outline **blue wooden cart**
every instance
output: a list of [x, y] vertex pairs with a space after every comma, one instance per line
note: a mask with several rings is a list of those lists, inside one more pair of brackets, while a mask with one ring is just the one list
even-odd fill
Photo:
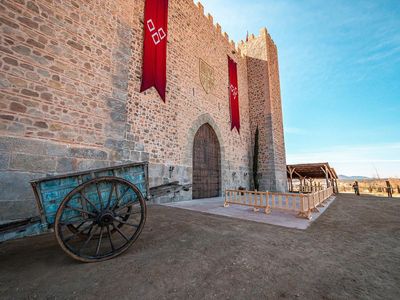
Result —
[[85, 262], [95, 262], [110, 259], [126, 251], [138, 238], [144, 226], [146, 218], [146, 201], [149, 197], [148, 176], [148, 163], [133, 163], [117, 166], [39, 179], [31, 182], [39, 210], [41, 216], [0, 225], [0, 242], [54, 231], [58, 242], [62, 249], [73, 258]]

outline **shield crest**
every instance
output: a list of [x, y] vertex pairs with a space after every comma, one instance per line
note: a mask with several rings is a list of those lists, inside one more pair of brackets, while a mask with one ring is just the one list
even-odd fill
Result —
[[206, 93], [208, 94], [213, 90], [215, 81], [214, 74], [214, 69], [204, 61], [201, 58], [199, 61], [199, 65], [200, 81]]

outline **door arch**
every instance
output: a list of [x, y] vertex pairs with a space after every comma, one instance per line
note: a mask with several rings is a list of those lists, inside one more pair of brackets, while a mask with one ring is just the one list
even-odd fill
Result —
[[193, 150], [193, 159], [192, 163], [193, 169], [193, 184], [192, 191], [193, 199], [209, 198], [220, 196], [221, 184], [221, 154], [220, 145], [216, 134], [212, 127], [207, 122], [199, 128], [194, 137]]

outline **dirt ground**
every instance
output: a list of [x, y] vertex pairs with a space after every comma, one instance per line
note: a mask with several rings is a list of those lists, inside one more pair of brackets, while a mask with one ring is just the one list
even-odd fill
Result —
[[52, 235], [43, 236], [4, 243], [0, 246], [0, 299], [66, 299], [82, 298], [89, 299], [111, 298], [116, 299], [255, 299], [295, 298], [300, 299], [400, 299], [400, 200], [365, 196], [357, 197], [345, 194], [339, 196], [323, 215], [305, 231], [165, 207], [153, 206], [149, 208], [147, 224], [137, 243], [123, 255], [110, 261], [94, 264], [78, 263], [64, 255]]

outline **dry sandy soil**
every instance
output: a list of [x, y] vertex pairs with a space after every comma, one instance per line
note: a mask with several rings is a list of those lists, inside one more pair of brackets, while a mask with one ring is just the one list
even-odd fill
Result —
[[110, 261], [94, 264], [77, 263], [63, 253], [52, 235], [43, 236], [0, 244], [0, 299], [36, 298], [43, 299], [83, 298], [88, 299], [112, 298], [117, 299], [165, 299], [170, 298], [191, 299], [216, 299], [285, 298], [308, 299], [400, 299], [400, 200], [365, 196], [340, 195], [324, 214], [305, 231], [283, 228], [270, 225], [159, 206], [150, 206], [147, 224], [137, 243], [123, 255]]

